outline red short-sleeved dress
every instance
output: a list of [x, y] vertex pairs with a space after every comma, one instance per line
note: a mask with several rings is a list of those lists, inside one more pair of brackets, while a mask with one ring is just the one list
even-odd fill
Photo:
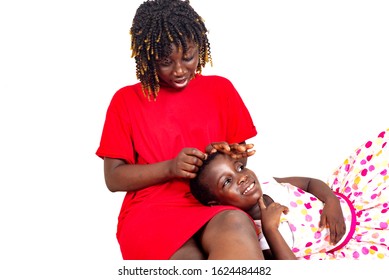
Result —
[[[184, 90], [178, 91], [162, 87], [155, 102], [150, 101], [143, 95], [140, 83], [122, 88], [114, 95], [108, 108], [100, 144], [96, 154], [100, 157], [120, 158], [131, 164], [150, 164], [174, 158], [185, 147], [194, 147], [204, 151], [206, 146], [212, 142], [225, 141], [232, 143], [241, 142], [255, 136], [257, 132], [250, 115], [240, 96], [230, 81], [222, 77], [197, 75]], [[140, 191], [126, 193], [118, 219], [117, 236], [123, 259], [152, 259], [157, 260], [168, 259], [195, 233], [216, 214], [231, 207], [223, 206], [209, 207], [201, 205], [191, 194], [187, 180], [174, 180], [166, 183], [149, 187]]]

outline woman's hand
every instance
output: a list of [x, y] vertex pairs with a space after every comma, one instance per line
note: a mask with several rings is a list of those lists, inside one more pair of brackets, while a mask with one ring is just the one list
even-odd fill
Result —
[[344, 235], [346, 231], [346, 227], [341, 207], [338, 199], [337, 198], [333, 199], [329, 199], [325, 202], [320, 221], [319, 226], [320, 228], [329, 227], [330, 233], [330, 244], [334, 245], [338, 243]]
[[227, 154], [236, 159], [245, 158], [252, 156], [255, 152], [255, 150], [251, 150], [254, 146], [254, 144], [238, 143], [229, 144], [226, 142], [213, 142], [206, 147], [206, 152], [207, 154], [211, 154], [218, 151]]
[[169, 168], [172, 178], [185, 178], [190, 179], [195, 177], [197, 172], [199, 168], [203, 163], [207, 156], [208, 155], [195, 148], [183, 148], [175, 158], [171, 160], [170, 168]]

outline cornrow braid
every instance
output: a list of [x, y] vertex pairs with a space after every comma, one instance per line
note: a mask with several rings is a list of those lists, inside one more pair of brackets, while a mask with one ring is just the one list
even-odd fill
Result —
[[201, 73], [203, 67], [209, 62], [212, 64], [210, 45], [207, 35], [207, 30], [203, 20], [190, 5], [189, 0], [148, 0], [142, 3], [137, 10], [130, 30], [132, 55], [135, 59], [136, 65], [136, 77], [141, 83], [144, 95], [150, 100], [151, 98], [156, 99], [160, 88], [157, 70], [157, 61], [169, 56], [172, 51], [172, 44], [175, 44], [179, 49], [183, 48], [184, 54], [187, 50], [187, 40], [191, 41], [198, 47], [199, 53], [199, 61], [196, 72]]

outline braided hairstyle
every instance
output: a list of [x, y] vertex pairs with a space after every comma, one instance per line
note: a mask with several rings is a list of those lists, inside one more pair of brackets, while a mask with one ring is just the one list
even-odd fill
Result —
[[202, 19], [189, 4], [189, 0], [148, 0], [142, 3], [137, 10], [130, 30], [132, 57], [135, 57], [137, 78], [141, 83], [143, 92], [146, 97], [156, 99], [160, 88], [156, 62], [161, 59], [168, 57], [172, 51], [172, 44], [175, 44], [178, 49], [183, 49], [184, 54], [187, 50], [187, 40], [191, 41], [198, 47], [199, 53], [199, 62], [196, 71], [199, 74], [207, 62], [212, 62], [209, 42], [207, 36], [207, 30]]

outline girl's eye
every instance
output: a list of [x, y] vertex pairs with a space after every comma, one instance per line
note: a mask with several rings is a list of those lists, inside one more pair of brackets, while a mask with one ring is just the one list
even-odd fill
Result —
[[244, 165], [239, 165], [237, 168], [238, 171], [242, 171], [245, 167]]
[[232, 179], [226, 179], [223, 183], [223, 187], [228, 186], [230, 184], [231, 180]]

